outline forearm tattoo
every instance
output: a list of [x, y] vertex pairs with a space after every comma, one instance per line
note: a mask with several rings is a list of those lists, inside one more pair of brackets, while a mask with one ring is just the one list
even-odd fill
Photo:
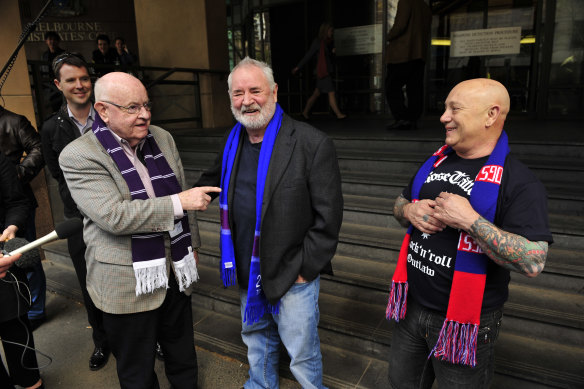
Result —
[[403, 195], [404, 194], [400, 194], [396, 200], [394, 206], [393, 211], [395, 219], [404, 227], [409, 227], [410, 223], [410, 221], [405, 217], [404, 212], [404, 206], [410, 203]]
[[529, 277], [534, 277], [542, 271], [546, 260], [548, 249], [548, 242], [544, 241], [531, 241], [521, 236], [503, 231], [498, 228], [481, 216], [472, 225], [469, 232], [485, 254], [499, 265], [509, 270], [521, 273]]

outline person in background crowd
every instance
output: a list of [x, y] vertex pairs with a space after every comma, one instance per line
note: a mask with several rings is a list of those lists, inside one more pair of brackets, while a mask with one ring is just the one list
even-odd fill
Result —
[[[429, 5], [423, 0], [399, 0], [394, 23], [387, 36], [387, 44], [385, 60], [387, 65], [386, 88], [386, 98], [394, 120], [386, 129], [390, 130], [402, 130], [416, 128], [417, 122], [423, 111], [424, 71], [430, 40], [430, 30], [432, 15]], [[402, 92], [405, 85], [406, 95]]]
[[49, 64], [49, 71], [50, 75], [54, 77], [54, 74], [50, 66], [55, 58], [62, 53], [66, 51], [60, 47], [61, 40], [59, 35], [54, 31], [47, 31], [44, 36], [45, 42], [47, 46], [47, 50], [42, 54], [42, 60]]
[[115, 42], [115, 46], [119, 61], [120, 65], [133, 65], [136, 61], [136, 57], [128, 49], [125, 42], [125, 39], [121, 37], [116, 37]]
[[110, 38], [104, 34], [99, 34], [96, 39], [97, 49], [93, 51], [92, 55], [92, 59], [93, 63], [98, 64], [109, 64], [114, 65], [118, 60], [118, 56], [116, 50], [110, 46]]
[[332, 77], [334, 73], [334, 56], [335, 50], [333, 40], [333, 26], [328, 23], [323, 23], [320, 27], [318, 36], [315, 38], [308, 51], [298, 64], [292, 71], [292, 74], [296, 74], [314, 55], [318, 53], [316, 69], [317, 82], [315, 90], [309, 99], [302, 113], [304, 119], [309, 119], [309, 115], [311, 110], [321, 93], [326, 93], [328, 97], [329, 105], [338, 119], [343, 119], [347, 116], [341, 112], [338, 106], [335, 94], [335, 89]]
[[[44, 388], [38, 369], [31, 326], [26, 313], [30, 305], [30, 295], [27, 285], [26, 273], [13, 263], [20, 258], [20, 254], [6, 258], [0, 251], [0, 336], [6, 364], [0, 363], [0, 388], [14, 388], [13, 384], [27, 388]], [[3, 248], [4, 242], [15, 237], [18, 230], [24, 228], [30, 209], [30, 203], [22, 188], [13, 165], [4, 154], [0, 151], [0, 244]], [[20, 345], [26, 345], [31, 348], [24, 348]]]
[[50, 106], [52, 112], [56, 112], [60, 107], [62, 103], [62, 97], [58, 90], [55, 87], [52, 81], [54, 78], [54, 74], [52, 68], [52, 62], [57, 56], [66, 51], [60, 47], [61, 38], [55, 31], [47, 31], [44, 36], [45, 42], [47, 46], [47, 50], [42, 55], [42, 60], [48, 65], [42, 67], [41, 70], [45, 76], [47, 76], [50, 81], [43, 84], [43, 88], [44, 94]]
[[[32, 189], [30, 183], [42, 169], [44, 165], [40, 136], [27, 118], [12, 112], [0, 106], [0, 149], [13, 165], [26, 196], [32, 204], [25, 225], [19, 230], [18, 235], [31, 242], [36, 240], [35, 213], [38, 205]], [[45, 304], [46, 296], [46, 279], [42, 264], [38, 263], [27, 274], [32, 295], [32, 306], [27, 314], [34, 330], [46, 320]]]
[[[65, 219], [76, 218], [83, 218], [71, 196], [61, 169], [58, 163], [58, 158], [62, 150], [71, 142], [90, 130], [96, 115], [92, 105], [92, 86], [87, 65], [80, 55], [69, 53], [65, 53], [55, 58], [53, 65], [53, 71], [55, 75], [54, 83], [64, 97], [66, 102], [61, 109], [44, 123], [41, 130], [43, 153], [46, 164], [53, 177], [58, 183], [59, 193], [64, 205], [64, 215]], [[92, 335], [95, 348], [89, 359], [89, 369], [98, 370], [106, 365], [110, 352], [102, 321], [103, 314], [94, 304], [87, 291], [86, 284], [86, 271], [85, 252], [86, 248], [83, 238], [83, 232], [80, 231], [67, 239], [68, 250], [78, 278], [89, 323], [92, 329]]]

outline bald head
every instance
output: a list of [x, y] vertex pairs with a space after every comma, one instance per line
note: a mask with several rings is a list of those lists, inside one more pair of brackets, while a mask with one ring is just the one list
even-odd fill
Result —
[[151, 117], [149, 101], [147, 92], [141, 81], [131, 75], [121, 72], [111, 72], [98, 79], [95, 85], [94, 90], [96, 102], [94, 108], [111, 131], [128, 142], [131, 147], [135, 147], [147, 135]]
[[457, 84], [450, 92], [445, 104], [445, 111], [440, 120], [444, 125], [446, 130], [446, 143], [454, 149], [458, 155], [464, 158], [477, 158], [488, 155], [492, 152], [503, 129], [504, 123], [510, 107], [510, 99], [506, 88], [499, 82], [489, 79], [472, 79]]
[[499, 82], [491, 79], [481, 78], [466, 80], [456, 85], [451, 92], [452, 95], [455, 91], [463, 93], [469, 101], [478, 106], [482, 106], [486, 107], [495, 106], [499, 107], [499, 114], [496, 121], [493, 125], [497, 128], [502, 130], [503, 125], [510, 108], [510, 98], [507, 89]]
[[96, 101], [102, 100], [110, 100], [114, 96], [122, 92], [127, 92], [133, 90], [146, 92], [145, 88], [139, 79], [129, 74], [122, 72], [112, 72], [103, 76], [97, 80], [94, 86], [94, 93]]

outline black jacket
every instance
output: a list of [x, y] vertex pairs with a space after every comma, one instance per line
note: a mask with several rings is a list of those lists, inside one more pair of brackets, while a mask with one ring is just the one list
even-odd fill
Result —
[[[3, 153], [0, 153], [0, 234], [8, 225], [16, 225], [20, 230], [24, 228], [26, 219], [30, 209], [30, 202], [25, 195], [19, 182], [14, 167]], [[25, 272], [13, 265], [4, 280], [0, 281], [0, 323], [21, 316], [27, 312], [29, 307], [25, 298], [17, 293], [15, 280], [25, 283], [27, 282]], [[22, 294], [26, 294], [26, 288], [21, 287]]]
[[[305, 123], [296, 121], [284, 114], [281, 127], [275, 142], [266, 180], [262, 210], [260, 246], [260, 263], [263, 289], [270, 303], [275, 304], [288, 290], [300, 274], [310, 282], [321, 273], [332, 273], [331, 260], [335, 253], [343, 214], [343, 203], [340, 174], [336, 153], [332, 140], [323, 133]], [[213, 167], [204, 173], [194, 186], [220, 186], [221, 167], [223, 150], [227, 137], [225, 137], [220, 151]], [[229, 187], [228, 206], [232, 210], [235, 174], [232, 174]], [[237, 167], [241, 145], [241, 141], [233, 170], [237, 173]]]
[[[26, 117], [17, 114], [0, 107], [0, 149], [16, 169], [20, 181], [27, 196], [33, 203], [36, 208], [37, 204], [32, 190], [29, 184], [32, 179], [40, 172], [44, 165], [44, 161], [41, 149], [41, 140], [39, 135]], [[26, 157], [22, 159], [24, 153], [26, 153]]]
[[59, 192], [64, 205], [64, 213], [67, 218], [83, 218], [71, 196], [61, 169], [59, 165], [58, 159], [61, 152], [69, 143], [81, 136], [81, 133], [76, 125], [69, 117], [66, 103], [43, 124], [41, 131], [42, 148], [45, 161], [49, 170], [58, 183]]

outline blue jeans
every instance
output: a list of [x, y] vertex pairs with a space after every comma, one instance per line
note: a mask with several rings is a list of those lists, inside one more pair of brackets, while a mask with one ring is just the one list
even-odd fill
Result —
[[[45, 317], [46, 287], [46, 278], [42, 264], [43, 263], [39, 263], [27, 272], [27, 277], [32, 299], [32, 304], [28, 312], [28, 318], [33, 320], [36, 319], [41, 319]], [[32, 209], [27, 218], [26, 223], [26, 228], [24, 238], [30, 242], [36, 241], [35, 213], [35, 209]]]
[[275, 389], [279, 388], [279, 377], [278, 372], [280, 339], [284, 345], [291, 359], [290, 368], [293, 375], [303, 388], [325, 388], [322, 383], [322, 358], [320, 350], [320, 342], [318, 334], [319, 311], [318, 302], [320, 283], [320, 276], [308, 283], [295, 283], [280, 300], [279, 315], [265, 314], [258, 322], [251, 324], [243, 323], [247, 294], [247, 290], [240, 290], [240, 294], [242, 321], [242, 340], [248, 346], [249, 378], [244, 387], [248, 389], [265, 388]]
[[472, 367], [454, 364], [432, 357], [428, 361], [428, 356], [436, 343], [445, 318], [441, 313], [427, 309], [415, 302], [412, 298], [408, 298], [406, 318], [395, 324], [389, 358], [389, 368], [388, 372], [390, 387], [404, 389], [430, 388], [436, 378], [439, 388], [467, 388], [471, 389], [489, 388], [493, 375], [495, 342], [498, 336], [502, 315], [501, 309], [481, 314], [479, 331], [477, 339], [476, 366]]

